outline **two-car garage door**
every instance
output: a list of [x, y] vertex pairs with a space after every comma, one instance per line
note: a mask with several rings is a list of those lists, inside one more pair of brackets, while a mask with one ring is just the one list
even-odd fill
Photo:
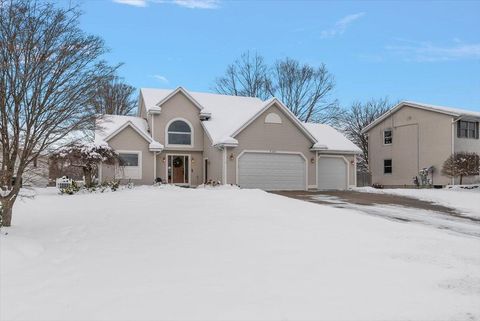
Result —
[[300, 154], [267, 153], [247, 152], [240, 156], [238, 160], [238, 184], [243, 188], [257, 188], [267, 190], [306, 190], [306, 164], [305, 160]]

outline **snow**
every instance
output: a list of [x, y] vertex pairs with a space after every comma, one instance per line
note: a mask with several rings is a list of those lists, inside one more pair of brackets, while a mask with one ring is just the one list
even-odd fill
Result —
[[480, 117], [480, 112], [464, 109], [455, 108], [443, 106], [434, 105], [422, 103], [411, 101], [405, 101], [401, 103], [403, 103], [407, 105], [414, 105], [433, 110], [437, 110], [453, 114], [455, 116], [459, 116], [463, 115], [475, 117]]
[[[273, 102], [276, 98], [272, 98], [265, 101], [252, 97], [233, 96], [208, 93], [185, 91], [203, 108], [201, 114], [210, 114], [210, 119], [201, 123], [212, 141], [213, 145], [222, 144], [238, 144], [238, 141], [232, 135], [245, 124]], [[320, 148], [326, 146], [330, 150], [334, 150], [352, 152], [361, 152], [359, 148], [339, 132], [327, 125], [308, 123], [301, 123], [307, 129], [318, 142], [313, 147]], [[141, 88], [141, 92], [142, 98], [145, 104], [147, 111], [169, 96], [169, 95], [176, 90], [166, 89]]]
[[480, 243], [478, 238], [412, 224], [391, 221], [350, 210], [309, 203], [259, 191], [229, 188], [207, 189], [187, 189], [169, 186], [139, 187], [104, 194], [58, 195], [54, 188], [39, 189], [35, 199], [20, 199], [14, 207], [13, 226], [2, 230], [0, 237], [0, 319], [7, 320], [263, 320], [472, 320], [480, 318]]
[[132, 116], [110, 115], [102, 115], [97, 118], [96, 123], [94, 144], [98, 145], [105, 144], [104, 139], [110, 135], [126, 123], [129, 122], [136, 127], [136, 129], [148, 137], [152, 137], [148, 131], [148, 126], [147, 121], [139, 117]]
[[325, 124], [313, 123], [308, 123], [302, 123], [307, 129], [314, 137], [318, 141], [312, 148], [321, 149], [325, 149], [335, 151], [343, 151], [361, 153], [360, 147], [358, 147], [341, 133], [330, 126]]
[[372, 193], [377, 193], [397, 195], [411, 197], [441, 205], [455, 209], [466, 216], [480, 218], [480, 188], [474, 189], [396, 189], [377, 189], [370, 187], [355, 188], [356, 191]]

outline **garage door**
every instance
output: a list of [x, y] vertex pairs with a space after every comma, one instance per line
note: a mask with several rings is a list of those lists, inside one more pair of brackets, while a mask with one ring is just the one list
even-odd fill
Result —
[[320, 157], [318, 161], [318, 169], [317, 173], [318, 177], [318, 188], [324, 190], [341, 190], [347, 188], [347, 164], [343, 158], [335, 157]]
[[267, 190], [306, 190], [306, 166], [305, 161], [302, 156], [294, 154], [266, 153], [246, 153], [239, 157], [238, 166], [238, 184], [243, 188], [257, 188]]

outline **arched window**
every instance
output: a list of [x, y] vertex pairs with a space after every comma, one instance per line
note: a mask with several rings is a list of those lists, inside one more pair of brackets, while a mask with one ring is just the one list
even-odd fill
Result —
[[277, 124], [281, 124], [282, 123], [282, 119], [281, 118], [278, 114], [272, 112], [268, 114], [267, 114], [265, 118], [265, 123]]
[[168, 138], [167, 143], [169, 145], [192, 145], [192, 130], [190, 126], [186, 121], [182, 120], [173, 120], [169, 125], [167, 131]]

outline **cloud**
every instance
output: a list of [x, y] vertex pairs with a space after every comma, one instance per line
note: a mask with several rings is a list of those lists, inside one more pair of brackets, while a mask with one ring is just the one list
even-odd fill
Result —
[[403, 40], [401, 44], [386, 46], [386, 50], [393, 54], [401, 57], [405, 61], [412, 62], [436, 62], [471, 59], [480, 59], [480, 43], [465, 43], [457, 41], [450, 45], [444, 46], [440, 46], [427, 42], [415, 42]]
[[162, 83], [167, 84], [169, 83], [169, 80], [164, 76], [157, 74], [150, 76], [156, 79]]
[[334, 37], [338, 35], [342, 35], [351, 24], [365, 15], [364, 11], [359, 13], [351, 14], [344, 17], [336, 22], [333, 28], [321, 31], [321, 38], [330, 38]]
[[116, 3], [123, 4], [138, 7], [146, 7], [147, 5], [147, 0], [114, 0], [112, 1]]
[[170, 4], [192, 9], [214, 9], [219, 8], [220, 0], [112, 0], [113, 2], [132, 6], [141, 7], [147, 7], [149, 3], [166, 4]]
[[179, 6], [180, 6], [192, 9], [215, 9], [219, 7], [219, 1], [217, 0], [174, 0], [173, 3]]

